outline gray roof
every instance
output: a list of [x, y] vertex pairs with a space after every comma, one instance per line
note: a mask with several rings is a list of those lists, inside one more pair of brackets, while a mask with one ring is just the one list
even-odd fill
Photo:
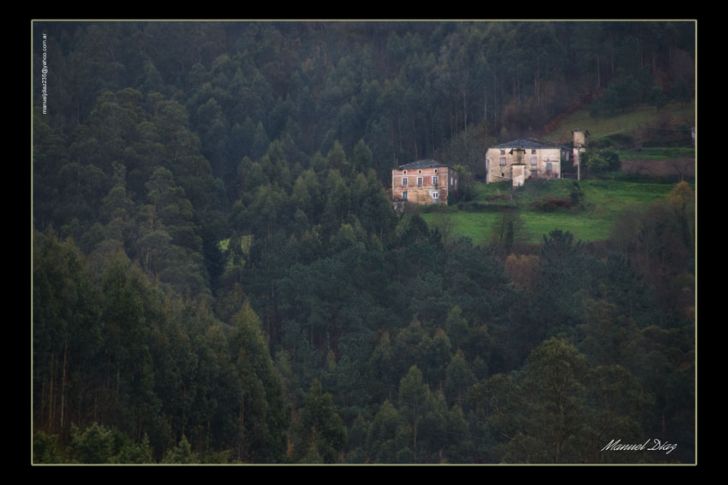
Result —
[[545, 148], [560, 148], [563, 146], [558, 144], [531, 139], [517, 139], [508, 142], [497, 145], [494, 148], [502, 149], [509, 148], [540, 149]]
[[437, 167], [447, 167], [447, 164], [442, 163], [434, 160], [428, 159], [430, 160], [421, 160], [404, 164], [399, 166], [399, 170], [406, 169], [417, 169]]

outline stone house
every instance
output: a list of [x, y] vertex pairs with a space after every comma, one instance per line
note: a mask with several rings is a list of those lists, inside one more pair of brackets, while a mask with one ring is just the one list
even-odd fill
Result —
[[408, 203], [421, 205], [436, 204], [447, 204], [449, 192], [458, 190], [458, 173], [445, 164], [432, 160], [421, 160], [401, 165], [392, 171], [392, 198], [396, 206]]
[[485, 160], [486, 182], [491, 183], [512, 180], [514, 186], [520, 186], [529, 178], [556, 179], [561, 178], [562, 172], [562, 163], [570, 160], [570, 149], [566, 146], [530, 139], [519, 139], [500, 144], [487, 150]]

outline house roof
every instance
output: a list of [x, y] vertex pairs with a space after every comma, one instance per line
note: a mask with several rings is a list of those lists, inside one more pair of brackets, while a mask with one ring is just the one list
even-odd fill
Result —
[[404, 164], [399, 166], [398, 169], [402, 170], [405, 169], [417, 169], [437, 167], [447, 167], [447, 164], [442, 163], [434, 160], [429, 159], [427, 160], [421, 160]]
[[517, 139], [508, 142], [497, 145], [493, 148], [503, 149], [508, 148], [541, 149], [542, 148], [562, 148], [562, 145], [557, 144], [548, 142], [541, 141], [533, 139]]

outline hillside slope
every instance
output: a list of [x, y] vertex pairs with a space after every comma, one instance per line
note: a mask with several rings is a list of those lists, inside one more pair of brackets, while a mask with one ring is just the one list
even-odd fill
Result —
[[553, 129], [542, 135], [543, 139], [554, 142], [568, 142], [573, 129], [587, 129], [590, 133], [590, 141], [597, 146], [612, 146], [618, 148], [631, 148], [643, 146], [685, 146], [690, 144], [690, 127], [694, 125], [695, 111], [693, 103], [670, 103], [660, 109], [644, 105], [623, 113], [611, 116], [592, 117], [588, 106], [565, 117]]
[[451, 206], [445, 211], [435, 211], [421, 214], [428, 224], [452, 235], [467, 237], [477, 244], [487, 243], [502, 213], [497, 206], [510, 206], [516, 208], [523, 223], [521, 238], [531, 243], [540, 243], [544, 235], [555, 229], [570, 231], [578, 239], [586, 241], [607, 240], [623, 210], [629, 209], [644, 210], [653, 202], [665, 197], [675, 185], [668, 183], [650, 183], [615, 180], [593, 180], [581, 181], [585, 210], [557, 210], [549, 212], [535, 209], [536, 204], [547, 199], [568, 197], [573, 181], [558, 180], [540, 184], [528, 184], [516, 192], [512, 202], [505, 197], [511, 192], [509, 184], [476, 184], [476, 203], [487, 204], [492, 207], [485, 208], [467, 207], [463, 211]]

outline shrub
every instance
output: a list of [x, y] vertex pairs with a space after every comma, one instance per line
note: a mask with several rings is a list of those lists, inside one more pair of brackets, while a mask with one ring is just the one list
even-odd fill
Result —
[[39, 431], [34, 434], [33, 446], [33, 454], [34, 462], [39, 463], [62, 463], [66, 461], [62, 452], [58, 437], [57, 435], [47, 434], [41, 431]]
[[619, 155], [615, 152], [611, 150], [600, 150], [598, 151], [584, 153], [583, 160], [590, 174], [594, 174], [617, 171], [620, 169], [620, 164]]
[[113, 463], [113, 459], [115, 444], [114, 434], [112, 430], [96, 423], [82, 430], [72, 425], [71, 436], [71, 448], [73, 456], [78, 463]]
[[458, 204], [458, 209], [462, 211], [471, 212], [483, 212], [500, 211], [505, 208], [512, 207], [516, 206], [510, 202], [505, 204], [501, 203], [487, 203], [475, 201], [463, 203]]
[[567, 209], [572, 207], [572, 202], [571, 198], [561, 197], [546, 197], [535, 201], [530, 205], [534, 210], [546, 212], [552, 212], [559, 209]]
[[584, 194], [578, 182], [574, 182], [570, 194], [570, 200], [572, 206], [579, 206], [583, 204]]
[[96, 464], [103, 463], [154, 463], [152, 448], [146, 433], [140, 443], [135, 443], [130, 437], [115, 429], [94, 423], [83, 429], [72, 425], [70, 451], [75, 462]]

